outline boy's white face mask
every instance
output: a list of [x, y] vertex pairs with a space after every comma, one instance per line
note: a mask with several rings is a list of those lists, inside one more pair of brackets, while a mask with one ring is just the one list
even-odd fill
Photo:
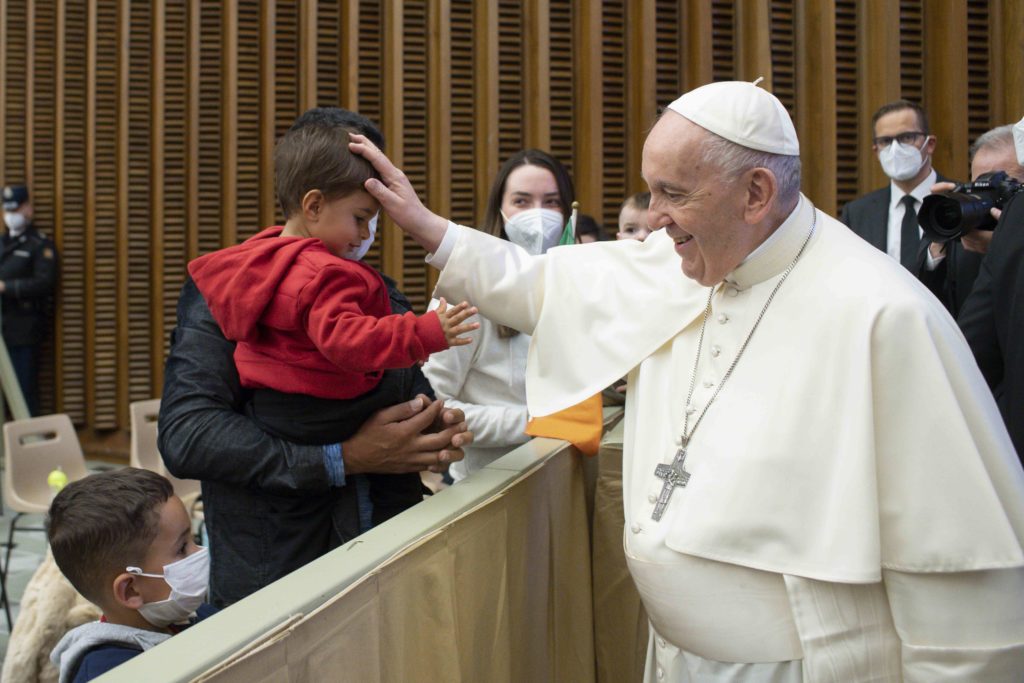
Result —
[[566, 222], [561, 212], [550, 209], [540, 208], [533, 208], [514, 214], [510, 219], [501, 214], [505, 220], [504, 230], [510, 241], [523, 248], [532, 255], [539, 255], [544, 253], [553, 246], [557, 245], [564, 229]]
[[139, 576], [154, 578], [161, 578], [170, 586], [171, 591], [167, 599], [144, 604], [138, 610], [141, 616], [154, 626], [161, 628], [186, 621], [206, 599], [209, 582], [210, 559], [208, 551], [205, 547], [182, 559], [164, 566], [164, 574], [153, 574], [145, 573], [138, 567], [126, 566], [126, 572]]
[[369, 220], [368, 224], [370, 235], [366, 240], [363, 240], [358, 248], [349, 250], [344, 257], [351, 260], [359, 261], [363, 259], [375, 240], [375, 236], [377, 229], [379, 216], [379, 212]]

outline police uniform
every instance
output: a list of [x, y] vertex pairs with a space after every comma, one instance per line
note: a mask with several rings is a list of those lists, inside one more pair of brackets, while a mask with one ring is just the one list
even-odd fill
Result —
[[[30, 411], [35, 415], [37, 406], [36, 379], [39, 345], [45, 337], [50, 296], [53, 292], [57, 275], [57, 254], [53, 242], [29, 223], [16, 237], [6, 228], [0, 241], [0, 280], [4, 285], [2, 296], [2, 333]], [[27, 201], [27, 191], [17, 187], [6, 187], [4, 191], [4, 210], [10, 212], [25, 201], [14, 202], [23, 197]]]

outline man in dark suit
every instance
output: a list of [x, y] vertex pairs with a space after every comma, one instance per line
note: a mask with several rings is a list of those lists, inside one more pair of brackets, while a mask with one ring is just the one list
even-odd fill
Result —
[[[917, 214], [923, 200], [937, 181], [946, 181], [932, 167], [932, 157], [937, 141], [930, 133], [926, 114], [920, 106], [907, 100], [899, 100], [882, 106], [874, 115], [872, 121], [874, 136], [871, 145], [890, 181], [889, 185], [850, 202], [842, 209], [841, 220], [855, 232], [879, 249], [886, 252], [925, 282], [944, 302], [948, 298], [941, 291], [945, 270], [940, 275], [932, 274], [946, 260], [938, 245], [930, 252], [917, 221]], [[979, 259], [970, 256], [975, 271]], [[950, 260], [959, 263], [962, 259], [959, 254]]]
[[1024, 454], [1024, 193], [1018, 193], [1005, 207], [979, 271], [973, 290], [966, 301], [958, 321], [982, 372], [992, 389], [1018, 455]]

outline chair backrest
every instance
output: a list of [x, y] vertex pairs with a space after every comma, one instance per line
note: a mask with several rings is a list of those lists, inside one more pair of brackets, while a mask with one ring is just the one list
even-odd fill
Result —
[[75, 430], [69, 417], [64, 413], [7, 422], [3, 427], [3, 437], [6, 459], [3, 481], [4, 503], [15, 511], [30, 513], [47, 513], [53, 494], [47, 481], [49, 473], [60, 467], [67, 476], [68, 481], [75, 481], [88, 475], [83, 454]]
[[157, 445], [158, 424], [157, 420], [160, 408], [160, 398], [133, 402], [130, 405], [130, 425], [131, 429], [130, 446], [130, 466], [145, 469], [158, 473], [170, 480], [178, 497], [183, 499], [199, 492], [201, 484], [196, 480], [185, 480], [179, 479], [167, 471]]

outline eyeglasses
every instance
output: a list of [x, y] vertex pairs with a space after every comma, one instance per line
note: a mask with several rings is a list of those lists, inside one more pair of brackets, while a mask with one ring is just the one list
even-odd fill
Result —
[[927, 133], [919, 131], [910, 131], [901, 133], [895, 136], [881, 136], [873, 138], [874, 145], [881, 149], [888, 148], [894, 140], [900, 144], [905, 146], [915, 144], [919, 138], [927, 137]]

